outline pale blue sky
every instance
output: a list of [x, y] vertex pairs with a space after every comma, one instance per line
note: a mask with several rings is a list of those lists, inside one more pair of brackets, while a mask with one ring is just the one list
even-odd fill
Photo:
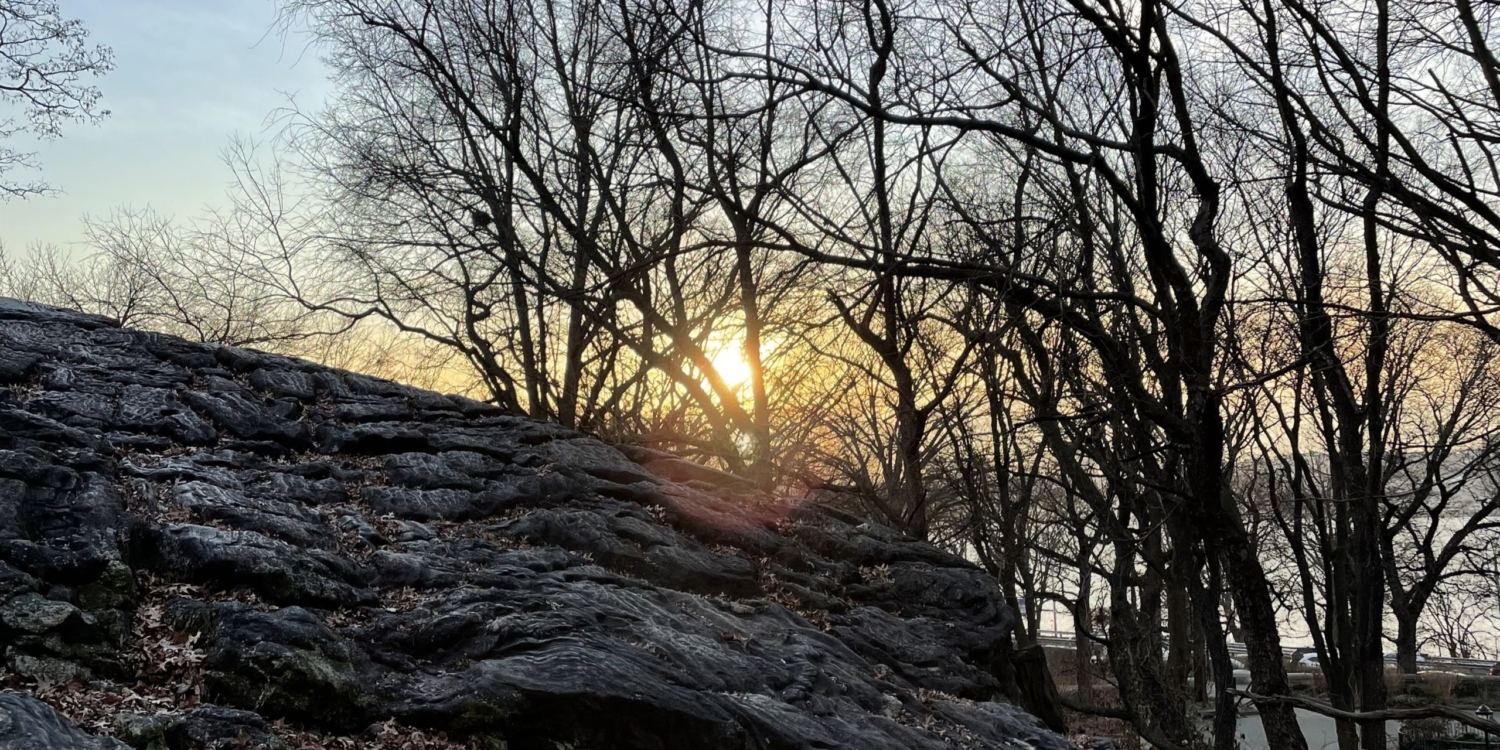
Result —
[[274, 0], [60, 0], [63, 16], [81, 19], [95, 41], [114, 48], [116, 69], [97, 82], [111, 116], [96, 126], [74, 124], [65, 128], [62, 139], [35, 144], [19, 139], [11, 145], [38, 152], [40, 172], [11, 173], [17, 180], [39, 177], [62, 192], [58, 195], [0, 202], [0, 244], [15, 252], [40, 241], [67, 245], [81, 239], [80, 220], [84, 214], [104, 216], [115, 206], [152, 207], [166, 215], [189, 219], [209, 204], [221, 204], [230, 175], [220, 156], [235, 134], [267, 140], [266, 117], [294, 94], [300, 106], [316, 108], [327, 92], [324, 68], [302, 41], [271, 30], [276, 12]]

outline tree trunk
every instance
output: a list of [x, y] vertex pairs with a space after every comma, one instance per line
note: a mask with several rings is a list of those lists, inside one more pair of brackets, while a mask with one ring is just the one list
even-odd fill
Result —
[[578, 403], [583, 366], [583, 356], [586, 344], [583, 305], [587, 304], [583, 293], [588, 271], [587, 253], [577, 252], [569, 290], [572, 298], [565, 301], [569, 305], [563, 385], [557, 406], [558, 421], [564, 426], [571, 428], [577, 427]]
[[[1189, 467], [1193, 481], [1193, 499], [1200, 523], [1198, 530], [1205, 549], [1217, 549], [1221, 561], [1225, 588], [1232, 594], [1244, 634], [1251, 676], [1250, 691], [1262, 695], [1277, 697], [1289, 694], [1277, 621], [1269, 584], [1253, 544], [1225, 488], [1222, 464], [1224, 433], [1218, 396], [1206, 394], [1197, 411], [1200, 430]], [[1269, 702], [1258, 707], [1269, 746], [1278, 750], [1306, 750], [1307, 745], [1292, 707]]]
[[1236, 686], [1228, 645], [1215, 604], [1220, 600], [1221, 590], [1220, 576], [1211, 567], [1210, 582], [1206, 585], [1196, 578], [1188, 582], [1192, 601], [1199, 617], [1199, 628], [1195, 629], [1202, 637], [1203, 650], [1208, 659], [1197, 659], [1198, 688], [1200, 693], [1206, 689], [1205, 660], [1212, 668], [1215, 685], [1215, 699], [1213, 729], [1215, 750], [1233, 750], [1237, 746], [1236, 731], [1238, 720], [1234, 696], [1231, 692]]
[[1187, 694], [1188, 679], [1192, 668], [1192, 633], [1196, 628], [1185, 582], [1191, 573], [1187, 559], [1188, 552], [1180, 545], [1174, 545], [1171, 575], [1165, 583], [1168, 637], [1167, 671], [1172, 685]]
[[1055, 684], [1046, 661], [1045, 651], [1041, 646], [1033, 644], [1017, 650], [1013, 656], [1017, 682], [1021, 693], [1022, 707], [1035, 716], [1051, 729], [1057, 732], [1066, 732], [1066, 726]]
[[[1353, 550], [1356, 566], [1356, 595], [1354, 599], [1355, 648], [1353, 669], [1359, 694], [1359, 710], [1367, 712], [1386, 708], [1386, 691], [1382, 645], [1384, 602], [1383, 572], [1379, 552], [1380, 520], [1375, 498], [1367, 495], [1355, 503]], [[1361, 747], [1365, 750], [1386, 750], [1385, 721], [1361, 722]]]
[[[1250, 691], [1261, 695], [1282, 696], [1291, 693], [1288, 686], [1272, 599], [1264, 571], [1246, 539], [1228, 539], [1220, 543], [1227, 587], [1234, 597], [1241, 619], [1251, 676]], [[1278, 750], [1306, 750], [1307, 746], [1291, 706], [1276, 704], [1262, 704], [1259, 709], [1269, 746]]]
[[1092, 575], [1085, 565], [1081, 565], [1079, 572], [1079, 591], [1073, 609], [1075, 649], [1075, 666], [1078, 703], [1082, 705], [1093, 705], [1094, 699], [1092, 661], [1094, 651], [1092, 642], [1088, 636], [1088, 627], [1090, 623], [1092, 590]]
[[741, 307], [745, 328], [743, 346], [743, 357], [749, 372], [752, 395], [751, 455], [748, 469], [751, 478], [759, 484], [766, 485], [772, 480], [770, 412], [762, 359], [761, 325], [758, 292], [749, 244], [752, 240], [748, 230], [737, 227], [736, 268], [741, 294]]
[[1417, 634], [1417, 624], [1414, 612], [1404, 617], [1402, 613], [1397, 613], [1396, 653], [1398, 669], [1404, 674], [1416, 674], [1418, 669], [1417, 662], [1418, 651]]

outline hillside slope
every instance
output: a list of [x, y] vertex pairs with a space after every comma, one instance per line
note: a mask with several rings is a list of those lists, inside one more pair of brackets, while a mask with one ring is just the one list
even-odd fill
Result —
[[105, 319], [0, 298], [0, 637], [10, 692], [0, 694], [0, 747], [119, 747], [113, 740], [86, 738], [30, 696], [39, 695], [92, 733], [113, 735], [135, 747], [456, 747], [461, 742], [496, 748], [1067, 748], [1067, 743], [1002, 701], [1011, 617], [991, 580], [959, 558], [827, 509], [772, 502], [728, 475], [660, 453], [615, 446], [479, 404], [285, 358], [118, 328]]

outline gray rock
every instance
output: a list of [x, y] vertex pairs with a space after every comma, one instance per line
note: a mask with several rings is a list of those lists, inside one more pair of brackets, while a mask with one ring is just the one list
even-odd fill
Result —
[[93, 678], [92, 672], [87, 668], [69, 661], [45, 656], [37, 656], [15, 650], [6, 661], [7, 666], [18, 675], [34, 680], [40, 686], [59, 686], [78, 681], [86, 681]]
[[38, 634], [59, 629], [71, 624], [75, 627], [89, 627], [93, 625], [92, 619], [70, 603], [46, 599], [34, 592], [13, 598], [0, 607], [0, 623], [10, 630], [22, 633]]
[[28, 407], [44, 415], [68, 424], [81, 427], [101, 427], [107, 424], [115, 412], [115, 405], [111, 397], [93, 393], [74, 391], [48, 391], [40, 394], [31, 400]]
[[176, 486], [173, 490], [174, 500], [179, 506], [190, 509], [201, 519], [224, 522], [233, 528], [256, 532], [305, 548], [328, 546], [333, 540], [332, 531], [321, 513], [299, 503], [278, 499], [273, 492], [265, 494], [222, 488], [206, 482], [189, 481]]
[[286, 746], [274, 735], [265, 719], [253, 712], [206, 705], [193, 709], [162, 727], [162, 735], [168, 747], [210, 750], [238, 750], [249, 747], [265, 750], [280, 750]]
[[334, 410], [333, 417], [338, 420], [348, 422], [371, 422], [412, 419], [412, 410], [404, 403], [390, 399], [369, 398], [356, 401], [350, 401], [339, 404]]
[[140, 431], [169, 437], [183, 445], [208, 445], [216, 441], [217, 434], [211, 425], [190, 410], [169, 390], [138, 385], [128, 385], [122, 391], [114, 421], [119, 429]]
[[[6, 600], [13, 596], [37, 590], [38, 583], [34, 578], [0, 561], [0, 601]], [[14, 534], [15, 524], [14, 514], [7, 516], [4, 512], [5, 505], [3, 498], [7, 497], [7, 488], [0, 486], [0, 533], [9, 528]], [[20, 483], [16, 482], [11, 485], [10, 491], [13, 492]]]
[[163, 567], [181, 580], [206, 583], [228, 589], [248, 587], [270, 602], [281, 604], [303, 604], [328, 607], [350, 606], [374, 602], [373, 593], [350, 584], [358, 579], [357, 568], [344, 559], [301, 549], [253, 531], [230, 531], [198, 525], [172, 525], [163, 530], [158, 540]]
[[134, 712], [122, 712], [115, 715], [111, 732], [116, 739], [137, 750], [167, 750], [166, 729], [174, 723], [174, 718], [164, 714], [145, 714]]
[[0, 750], [126, 750], [126, 746], [116, 740], [91, 736], [83, 732], [44, 703], [28, 695], [11, 691], [2, 691], [0, 695]]
[[227, 390], [214, 393], [188, 391], [182, 396], [189, 405], [207, 415], [215, 424], [240, 438], [251, 440], [263, 440], [286, 445], [294, 450], [306, 450], [312, 446], [312, 437], [306, 425], [290, 421], [270, 407], [244, 394]]
[[252, 387], [276, 396], [288, 396], [310, 402], [316, 397], [317, 386], [312, 377], [306, 373], [297, 371], [262, 368], [250, 373], [249, 383]]
[[7, 384], [23, 383], [28, 380], [34, 375], [37, 365], [43, 361], [43, 357], [38, 354], [23, 352], [5, 351], [0, 353], [0, 383]]
[[[165, 584], [194, 584], [159, 605], [157, 624], [200, 649], [207, 704], [191, 710], [121, 715], [114, 730], [137, 748], [277, 747], [280, 719], [313, 731], [352, 734], [388, 719], [490, 747], [894, 748], [1068, 748], [1009, 702], [1011, 612], [985, 572], [960, 558], [826, 507], [777, 505], [743, 479], [653, 450], [622, 448], [478, 403], [248, 350], [194, 344], [51, 308], [0, 300], [0, 383], [26, 381], [41, 389], [27, 400], [0, 388], [0, 633], [12, 671], [41, 685], [85, 680], [134, 686], [135, 673], [124, 668], [140, 601], [163, 602]], [[34, 699], [0, 693], [0, 748], [122, 747], [81, 734]]]

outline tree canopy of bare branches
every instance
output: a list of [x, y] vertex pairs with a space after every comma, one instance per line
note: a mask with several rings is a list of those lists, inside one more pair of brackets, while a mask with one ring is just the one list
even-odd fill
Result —
[[[1237, 700], [1255, 701], [1273, 748], [1304, 748], [1281, 647], [1302, 638], [1318, 651], [1342, 750], [1385, 748], [1384, 640], [1411, 672], [1424, 645], [1473, 654], [1495, 647], [1453, 613], [1495, 590], [1500, 466], [1500, 320], [1500, 67], [1491, 45], [1499, 10], [1464, 0], [1414, 4], [1240, 0], [1023, 0], [1002, 4], [916, 0], [284, 0], [284, 17], [312, 30], [338, 91], [324, 107], [283, 112], [282, 164], [261, 168], [247, 149], [236, 151], [234, 208], [188, 228], [133, 212], [91, 224], [92, 262], [71, 266], [42, 254], [7, 271], [12, 288], [226, 344], [291, 346], [378, 322], [390, 352], [405, 346], [503, 407], [624, 440], [685, 452], [781, 492], [814, 493], [981, 562], [1020, 611], [1019, 645], [1039, 639], [1043, 605], [1066, 613], [1077, 647], [1075, 707], [1125, 720], [1153, 746], [1233, 748]], [[1235, 691], [1232, 640], [1247, 649], [1250, 690]], [[1206, 740], [1191, 709], [1201, 699], [1216, 707]]]
[[[71, 121], [92, 122], [109, 115], [99, 104], [100, 91], [85, 81], [112, 69], [112, 51], [107, 47], [87, 44], [88, 32], [79, 21], [63, 18], [57, 3], [51, 0], [5, 0], [0, 3], [0, 108], [0, 141], [23, 134], [46, 139], [58, 136], [64, 123]], [[8, 171], [36, 166], [30, 154], [0, 145], [0, 198], [22, 197], [45, 191], [46, 185], [36, 181], [20, 182], [5, 176]]]

